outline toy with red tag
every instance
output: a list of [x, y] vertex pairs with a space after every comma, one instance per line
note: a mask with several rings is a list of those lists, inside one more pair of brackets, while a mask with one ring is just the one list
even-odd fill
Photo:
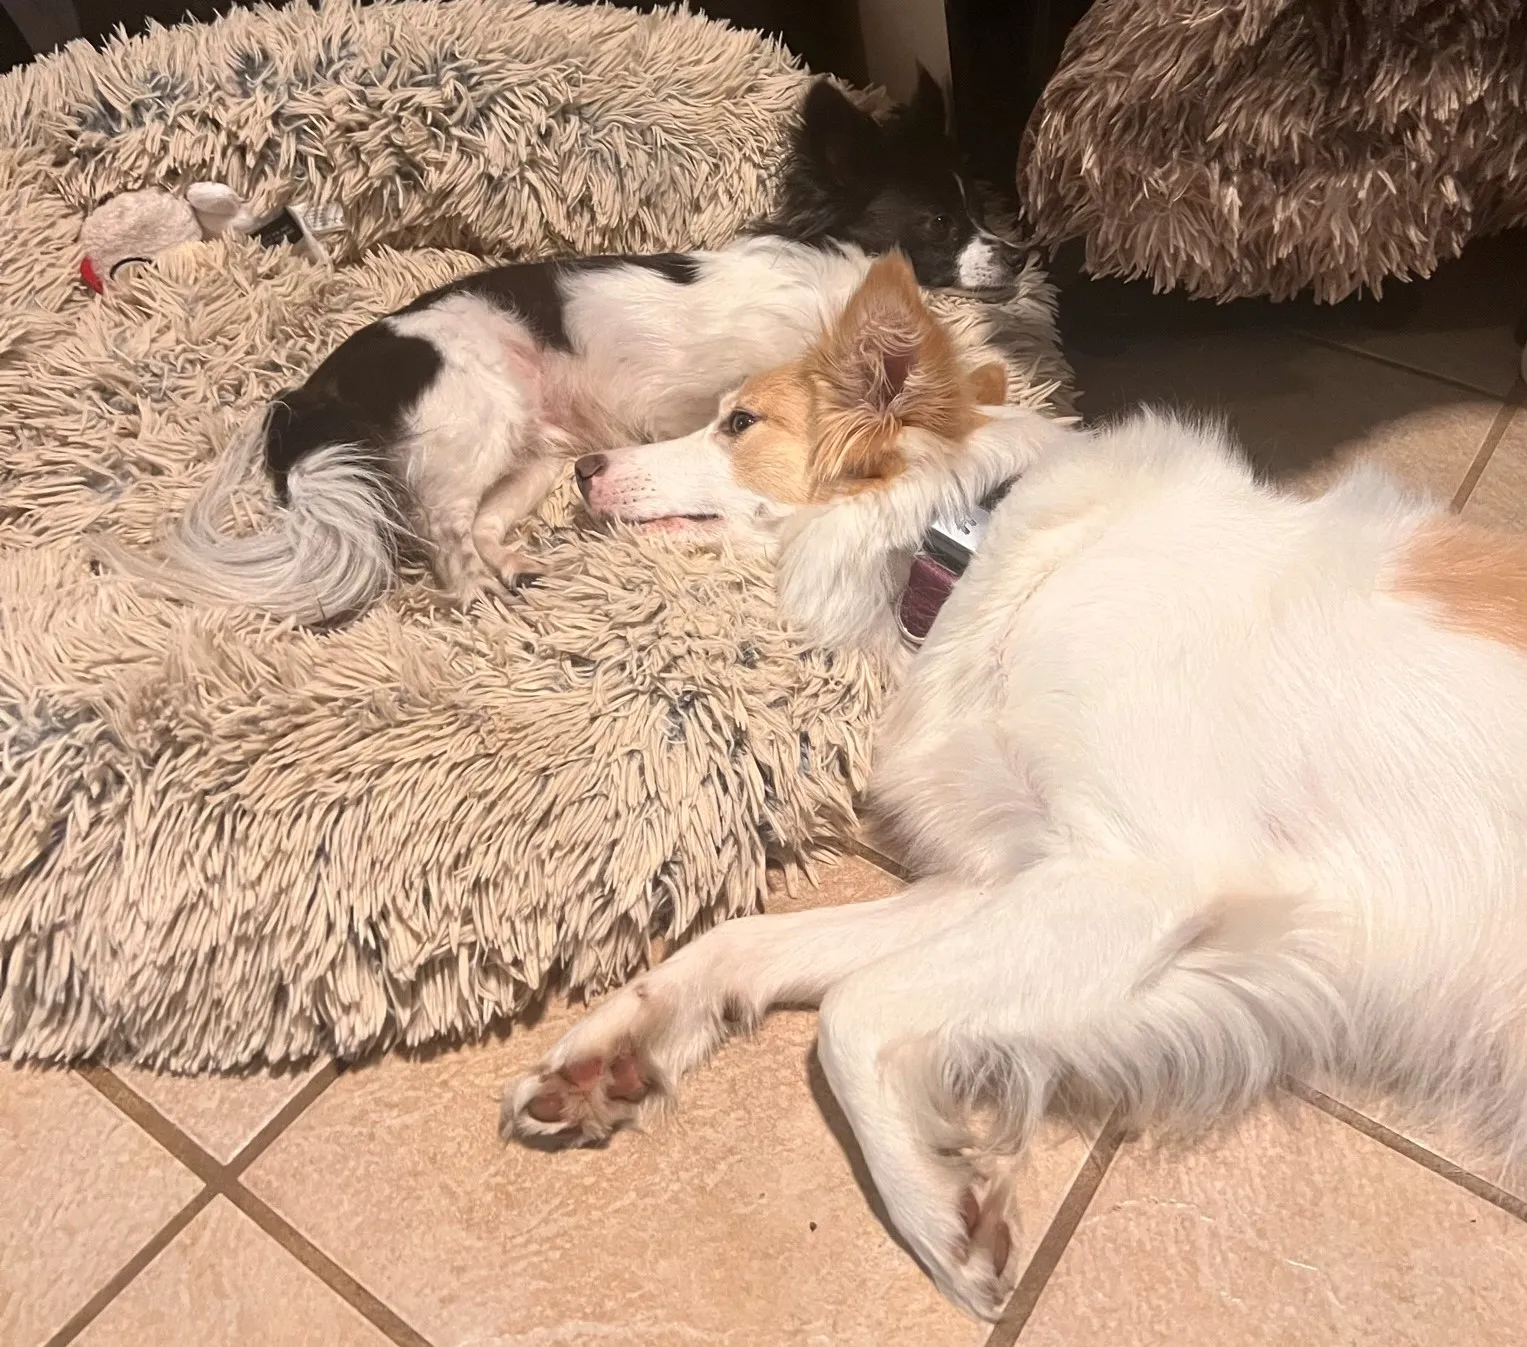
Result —
[[204, 181], [191, 184], [183, 197], [163, 189], [149, 188], [112, 197], [89, 215], [82, 225], [80, 275], [85, 284], [98, 293], [128, 268], [149, 264], [169, 249], [231, 234], [252, 236], [268, 247], [290, 242], [314, 260], [326, 264], [330, 258], [322, 236], [334, 233], [343, 223], [339, 212], [288, 205], [272, 213], [258, 216], [227, 184]]

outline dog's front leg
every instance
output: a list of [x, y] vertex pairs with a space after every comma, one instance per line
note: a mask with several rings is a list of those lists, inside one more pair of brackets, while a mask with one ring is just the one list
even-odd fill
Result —
[[503, 1136], [562, 1145], [594, 1144], [634, 1119], [653, 1101], [672, 1097], [681, 1077], [705, 1061], [731, 1029], [753, 1025], [775, 1004], [816, 1005], [837, 982], [892, 952], [925, 941], [962, 917], [979, 895], [957, 892], [944, 881], [923, 881], [888, 899], [786, 915], [746, 917], [723, 924], [611, 995], [579, 1022], [532, 1073], [507, 1087], [501, 1118]]

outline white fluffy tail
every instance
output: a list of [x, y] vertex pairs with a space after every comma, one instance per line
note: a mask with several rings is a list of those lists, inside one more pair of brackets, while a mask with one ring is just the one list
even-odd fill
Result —
[[158, 558], [144, 557], [107, 540], [98, 549], [114, 568], [145, 581], [162, 594], [183, 600], [256, 610], [305, 625], [320, 625], [356, 614], [386, 592], [395, 572], [396, 513], [383, 486], [352, 445], [329, 445], [308, 454], [291, 469], [288, 479], [289, 504], [275, 509], [259, 531], [244, 534], [228, 531], [239, 515], [241, 497], [262, 475], [265, 417], [227, 449], [211, 481], [188, 511]]

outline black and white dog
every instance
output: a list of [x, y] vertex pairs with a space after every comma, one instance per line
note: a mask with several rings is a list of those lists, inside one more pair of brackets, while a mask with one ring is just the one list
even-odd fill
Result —
[[874, 256], [899, 247], [924, 286], [992, 290], [1013, 284], [1020, 251], [981, 227], [946, 134], [943, 94], [924, 71], [914, 99], [882, 121], [869, 116], [829, 83], [816, 82], [807, 94], [774, 219], [720, 251], [524, 262], [465, 276], [353, 334], [326, 358], [304, 384], [277, 397], [263, 425], [264, 457], [282, 507], [260, 534], [234, 537], [224, 531], [227, 471], [189, 513], [161, 562], [128, 565], [178, 596], [253, 608], [312, 625], [362, 610], [390, 585], [401, 539], [422, 541], [443, 592], [458, 605], [493, 587], [512, 585], [533, 567], [507, 540], [574, 457], [621, 444], [669, 439], [707, 423], [720, 396], [750, 375], [796, 357], [860, 284]]

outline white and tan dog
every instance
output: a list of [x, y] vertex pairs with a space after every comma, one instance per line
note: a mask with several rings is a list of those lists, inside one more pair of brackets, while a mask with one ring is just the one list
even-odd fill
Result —
[[977, 404], [995, 393], [986, 373], [963, 371], [900, 261], [879, 262], [840, 321], [804, 360], [746, 383], [707, 430], [662, 448], [619, 451], [582, 467], [594, 510], [641, 521], [693, 516], [779, 548], [782, 605], [823, 644], [897, 650], [895, 607], [908, 559], [932, 516], [1018, 477], [906, 677], [879, 736], [873, 802], [901, 832], [924, 879], [885, 901], [727, 922], [604, 1000], [505, 1098], [504, 1132], [549, 1142], [594, 1143], [674, 1091], [727, 1034], [782, 1002], [820, 1004], [819, 1057], [897, 1228], [948, 1296], [977, 1315], [994, 1317], [1011, 1287], [1009, 1197], [999, 1156], [1020, 1150], [1063, 1084], [1140, 1122], [1205, 1123], [1251, 1104], [1284, 1073], [1324, 1072], [1452, 1113], [1510, 1151], [1522, 1147], [1527, 1116], [1527, 546], [1474, 529], [1363, 468], [1312, 502], [1261, 485], [1221, 434], [1155, 415], [1085, 434], [1018, 410]]

